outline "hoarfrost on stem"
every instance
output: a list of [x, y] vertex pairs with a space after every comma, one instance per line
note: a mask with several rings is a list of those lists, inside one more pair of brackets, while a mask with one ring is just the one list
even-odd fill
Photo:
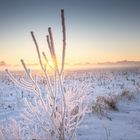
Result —
[[[76, 135], [79, 124], [81, 123], [83, 119], [87, 109], [87, 100], [90, 92], [90, 88], [85, 82], [81, 83], [82, 82], [76, 82], [72, 84], [64, 84], [64, 69], [66, 49], [66, 32], [65, 21], [64, 10], [61, 10], [61, 14], [62, 32], [63, 41], [62, 58], [61, 68], [59, 71], [58, 64], [54, 45], [54, 41], [51, 27], [48, 28], [48, 35], [46, 36], [47, 42], [49, 48], [53, 63], [53, 67], [47, 62], [49, 62], [45, 52], [41, 52], [46, 63], [44, 64], [37, 41], [33, 32], [31, 32], [31, 35], [36, 48], [37, 53], [40, 66], [44, 74], [41, 78], [45, 81], [41, 86], [38, 81], [40, 80], [37, 76], [33, 76], [33, 75], [27, 67], [23, 59], [21, 62], [26, 74], [26, 78], [21, 80], [17, 80], [7, 69], [6, 71], [9, 76], [16, 85], [27, 90], [35, 92], [35, 98], [34, 103], [30, 102], [26, 98], [25, 103], [28, 108], [28, 112], [25, 112], [23, 116], [27, 119], [31, 115], [35, 118], [29, 122], [35, 120], [34, 124], [36, 125], [32, 133], [32, 138], [38, 139], [39, 138], [43, 138], [51, 140], [54, 139], [65, 140], [76, 139]], [[48, 69], [46, 67], [47, 64], [53, 71], [53, 80], [48, 73]], [[0, 130], [1, 137], [4, 137], [6, 133], [1, 131]], [[19, 133], [18, 138], [24, 139]], [[45, 94], [43, 94], [42, 87], [42, 85], [44, 90], [45, 88]], [[18, 133], [20, 128], [18, 126]]]

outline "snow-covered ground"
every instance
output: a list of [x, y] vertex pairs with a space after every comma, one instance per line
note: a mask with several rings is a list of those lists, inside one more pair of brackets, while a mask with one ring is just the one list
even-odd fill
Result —
[[[78, 130], [77, 134], [79, 140], [140, 140], [140, 68], [123, 68], [121, 69], [117, 68], [115, 69], [102, 69], [68, 72], [66, 73], [64, 85], [65, 84], [69, 83], [73, 84], [73, 83], [86, 81], [87, 84], [92, 88], [91, 97], [89, 102], [91, 104], [96, 101], [96, 96], [104, 96], [121, 95], [122, 92], [127, 91], [135, 96], [130, 100], [124, 98], [120, 99], [117, 103], [117, 110], [115, 111], [107, 110], [107, 115], [110, 119], [106, 117], [101, 117], [95, 113], [89, 112], [85, 117]], [[2, 72], [0, 74], [0, 126], [5, 126], [5, 124], [9, 122], [12, 118], [19, 120], [22, 118], [22, 113], [27, 110], [23, 103], [23, 98], [28, 98], [28, 100], [32, 100], [34, 98], [34, 94], [25, 90], [21, 89], [14, 85], [12, 81], [9, 78], [6, 73]], [[22, 77], [23, 74], [21, 73], [14, 72], [14, 74], [17, 78]]]
[[79, 129], [78, 134], [78, 139], [81, 140], [123, 140], [139, 140], [140, 138], [140, 99], [138, 96], [137, 99], [136, 99], [132, 101], [120, 102], [118, 106], [119, 111], [111, 111], [107, 114], [111, 117], [111, 120], [103, 118], [104, 119], [100, 119], [92, 114], [88, 114], [85, 118]]

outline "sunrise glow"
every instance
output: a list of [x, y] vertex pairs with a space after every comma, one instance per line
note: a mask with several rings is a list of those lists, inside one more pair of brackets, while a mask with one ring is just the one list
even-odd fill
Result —
[[[61, 28], [61, 23], [58, 17], [59, 11], [62, 7], [65, 9], [67, 31], [66, 29], [67, 37], [67, 46], [66, 67], [72, 67], [79, 64], [80, 65], [88, 64], [91, 65], [95, 63], [111, 62], [124, 61], [122, 60], [133, 61], [140, 61], [140, 15], [139, 17], [140, 11], [136, 3], [131, 2], [125, 3], [121, 1], [116, 2], [112, 2], [112, 3], [108, 1], [100, 3], [96, 1], [91, 0], [87, 2], [86, 1], [68, 2], [62, 0], [58, 2], [52, 1], [41, 1], [43, 2], [36, 1], [32, 2], [26, 1], [16, 1], [1, 2], [0, 14], [1, 20], [0, 25], [1, 29], [0, 34], [0, 61], [4, 61], [7, 66], [20, 66], [20, 58], [24, 59], [26, 63], [30, 66], [34, 66], [38, 65], [37, 54], [30, 33], [33, 30], [36, 36], [41, 51], [45, 51], [47, 55], [49, 52], [46, 41], [47, 29], [51, 25], [54, 36], [55, 49], [56, 49], [58, 61], [61, 62], [62, 38], [62, 33]], [[51, 62], [50, 56], [48, 61]]]

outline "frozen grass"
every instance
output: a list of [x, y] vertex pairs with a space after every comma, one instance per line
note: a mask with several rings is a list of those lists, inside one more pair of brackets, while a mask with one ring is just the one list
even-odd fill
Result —
[[[39, 79], [37, 75], [33, 76], [31, 72], [27, 67], [23, 59], [21, 59], [21, 63], [24, 69], [26, 76], [18, 79], [16, 78], [7, 70], [6, 71], [12, 81], [19, 87], [34, 93], [34, 100], [30, 101], [25, 98], [24, 103], [27, 108], [22, 115], [23, 119], [28, 120], [29, 128], [31, 130], [29, 138], [34, 139], [42, 139], [55, 140], [57, 139], [62, 140], [77, 139], [77, 130], [85, 115], [87, 110], [87, 104], [88, 106], [87, 100], [90, 92], [90, 88], [88, 87], [86, 83], [77, 83], [70, 85], [64, 85], [64, 66], [65, 62], [66, 40], [66, 30], [65, 23], [64, 10], [61, 10], [62, 31], [63, 35], [63, 42], [62, 59], [62, 63], [61, 68], [59, 71], [58, 64], [54, 45], [54, 41], [51, 27], [48, 28], [47, 42], [49, 48], [53, 63], [53, 67], [49, 65], [48, 60], [44, 52], [42, 54], [46, 62], [54, 72], [54, 76], [49, 76], [48, 72], [47, 67], [43, 61], [41, 56], [39, 47], [37, 41], [33, 32], [30, 33], [32, 37], [35, 45], [41, 69], [44, 74], [41, 78], [43, 79], [44, 83], [40, 88]], [[1, 139], [7, 139], [7, 134], [11, 135], [12, 139], [26, 139], [22, 133], [22, 124], [20, 124], [14, 120], [14, 129], [11, 125], [5, 129], [1, 128]], [[14, 130], [14, 134], [9, 130]], [[53, 80], [50, 78], [53, 77]], [[42, 93], [42, 89], [44, 90]]]
[[[140, 133], [139, 132], [139, 124], [140, 120], [139, 117], [140, 113], [139, 108], [140, 78], [140, 74], [138, 70], [126, 70], [127, 74], [124, 74], [124, 70], [120, 69], [121, 70], [117, 70], [102, 70], [82, 71], [65, 73], [64, 87], [66, 91], [69, 91], [69, 93], [81, 93], [82, 88], [86, 82], [86, 85], [88, 85], [92, 88], [92, 92], [90, 95], [90, 100], [85, 101], [85, 105], [87, 102], [89, 106], [93, 105], [93, 101], [96, 105], [96, 97], [104, 97], [106, 98], [111, 96], [115, 97], [116, 96], [118, 97], [116, 106], [117, 104], [118, 111], [114, 111], [107, 108], [101, 110], [105, 112], [102, 116], [99, 112], [90, 113], [90, 109], [88, 106], [89, 113], [88, 113], [78, 129], [77, 133], [78, 139], [83, 140], [85, 139], [92, 140], [94, 136], [95, 140], [103, 140], [107, 138], [106, 133], [105, 126], [109, 134], [108, 135], [109, 139], [117, 140], [120, 139], [128, 140], [134, 139], [139, 140]], [[20, 125], [20, 131], [18, 130], [22, 138], [26, 139], [30, 139], [34, 138], [38, 139], [46, 136], [44, 131], [40, 128], [40, 124], [36, 117], [32, 113], [27, 107], [27, 106], [24, 102], [25, 98], [29, 102], [34, 106], [36, 105], [36, 96], [34, 92], [30, 92], [25, 89], [21, 89], [14, 85], [13, 83], [5, 73], [0, 73], [0, 126], [6, 129], [13, 118], [16, 119], [17, 124]], [[47, 81], [43, 78], [39, 76], [38, 79], [38, 84], [41, 90], [41, 94], [46, 102], [46, 97], [43, 95], [46, 95], [45, 89], [43, 88]], [[15, 72], [11, 74], [13, 74], [18, 81], [23, 81], [23, 78], [29, 82], [29, 78], [22, 72], [22, 74]], [[70, 113], [74, 114], [77, 113], [78, 108], [77, 107]], [[51, 78], [51, 82], [54, 87], [54, 81], [52, 76]], [[135, 96], [129, 100], [128, 96]], [[133, 80], [130, 79], [135, 79], [135, 84], [133, 84]], [[86, 81], [85, 82], [82, 85], [82, 81]], [[14, 130], [10, 128], [9, 130]], [[4, 134], [8, 134], [9, 132]]]

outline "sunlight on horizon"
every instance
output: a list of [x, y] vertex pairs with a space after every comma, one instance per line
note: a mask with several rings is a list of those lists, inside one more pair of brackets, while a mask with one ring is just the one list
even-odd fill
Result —
[[0, 36], [0, 62], [4, 61], [8, 67], [20, 67], [20, 59], [24, 59], [26, 63], [35, 67], [34, 65], [38, 64], [38, 60], [35, 47], [29, 31], [34, 31], [41, 52], [44, 51], [49, 59], [49, 61], [52, 61], [49, 52], [45, 36], [48, 34], [48, 27], [52, 26], [52, 32], [53, 32], [55, 48], [57, 53], [58, 63], [60, 63], [62, 58], [61, 54], [62, 50], [62, 36], [60, 16], [60, 9], [65, 8], [66, 26], [67, 41], [66, 56], [66, 68], [70, 68], [79, 64], [83, 65], [89, 64], [109, 62], [114, 62], [126, 60], [131, 61], [140, 61], [140, 15], [139, 17], [140, 11], [138, 4], [134, 2], [123, 3], [122, 1], [113, 2], [111, 1], [104, 1], [100, 2], [89, 0], [88, 2], [82, 1], [76, 1], [66, 2], [62, 0], [58, 2], [42, 1], [42, 3], [38, 1], [34, 1], [30, 2], [25, 0], [20, 2], [15, 0], [14, 2], [1, 2], [0, 14], [1, 20], [0, 25], [1, 29]]

